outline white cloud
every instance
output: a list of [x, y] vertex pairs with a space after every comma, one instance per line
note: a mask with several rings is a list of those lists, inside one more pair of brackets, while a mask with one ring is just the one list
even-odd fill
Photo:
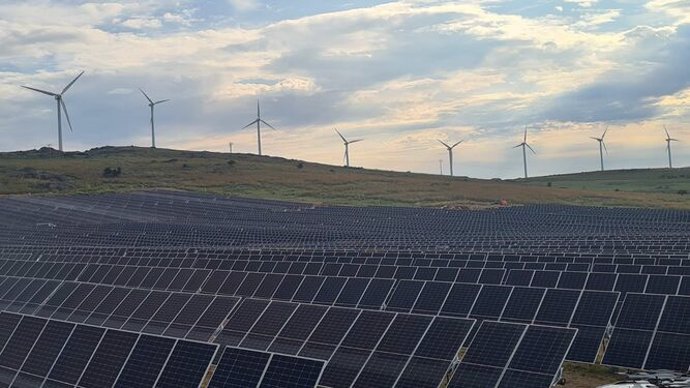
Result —
[[159, 19], [151, 18], [130, 18], [119, 23], [123, 26], [134, 29], [157, 29], [161, 27], [163, 23]]

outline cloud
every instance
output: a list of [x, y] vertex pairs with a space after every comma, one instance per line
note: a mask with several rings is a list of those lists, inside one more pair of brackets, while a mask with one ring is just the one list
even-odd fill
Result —
[[161, 27], [162, 23], [159, 19], [147, 18], [131, 18], [121, 22], [120, 25], [133, 29], [156, 29]]
[[233, 7], [239, 11], [244, 12], [248, 11], [253, 10], [259, 7], [259, 1], [255, 0], [228, 0], [228, 1]]
[[[543, 174], [590, 168], [596, 152], [586, 138], [606, 122], [613, 122], [611, 166], [656, 163], [657, 151], [640, 140], [660, 122], [680, 130], [673, 136], [685, 136], [678, 123], [688, 120], [688, 32], [682, 3], [654, 0], [659, 9], [627, 3], [610, 7], [604, 2], [586, 1], [570, 4], [536, 4], [527, 7], [496, 1], [457, 2], [418, 0], [358, 2], [345, 6], [310, 1], [297, 6], [268, 6], [262, 1], [194, 2], [185, 0], [110, 3], [14, 1], [0, 3], [0, 116], [0, 130], [8, 136], [3, 149], [31, 148], [54, 140], [55, 114], [51, 101], [17, 87], [26, 84], [58, 90], [82, 68], [88, 71], [66, 98], [76, 132], [64, 135], [67, 149], [85, 148], [107, 144], [148, 145], [148, 107], [136, 89], [143, 86], [153, 98], [172, 98], [156, 114], [160, 146], [224, 151], [232, 139], [236, 152], [255, 152], [255, 131], [240, 128], [255, 117], [256, 99], [261, 98], [262, 116], [279, 130], [265, 132], [264, 147], [269, 154], [340, 164], [343, 148], [332, 127], [367, 139], [352, 150], [353, 163], [367, 167], [436, 173], [445, 151], [434, 139], [468, 139], [456, 153], [456, 170], [468, 175], [486, 177], [521, 175], [520, 153], [510, 148], [518, 141], [524, 124], [535, 128], [529, 136], [539, 154], [530, 158], [531, 172]], [[637, 133], [627, 142], [624, 131]]]

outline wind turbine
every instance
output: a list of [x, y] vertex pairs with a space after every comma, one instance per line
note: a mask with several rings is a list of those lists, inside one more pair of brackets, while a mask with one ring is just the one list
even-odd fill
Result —
[[437, 140], [446, 147], [448, 151], [449, 155], [450, 176], [453, 176], [453, 148], [455, 147], [464, 141], [465, 140], [461, 140], [457, 142], [451, 146], [440, 140]]
[[150, 112], [151, 131], [152, 141], [152, 148], [156, 148], [155, 141], [154, 118], [154, 109], [155, 105], [169, 101], [170, 101], [170, 99], [166, 99], [157, 101], [155, 102], [140, 88], [141, 93], [142, 93], [149, 102]]
[[348, 167], [350, 166], [349, 153], [349, 145], [353, 143], [359, 142], [365, 140], [363, 139], [357, 139], [349, 141], [336, 129], [335, 130], [342, 140], [343, 140], [345, 148], [344, 156], [345, 162], [345, 166]]
[[254, 124], [256, 124], [257, 130], [258, 155], [262, 155], [261, 142], [261, 122], [270, 128], [275, 130], [275, 128], [273, 127], [262, 119], [261, 120], [260, 111], [260, 107], [259, 100], [257, 100], [257, 118], [242, 128], [243, 129], [247, 128], [253, 125]]
[[671, 146], [671, 142], [674, 141], [680, 141], [678, 140], [670, 137], [669, 133], [667, 130], [665, 125], [664, 124], [664, 129], [667, 136], [668, 137], [664, 140], [667, 142], [667, 149], [669, 164], [669, 169], [672, 169], [672, 161]]
[[601, 171], [604, 171], [603, 152], [604, 150], [608, 154], [604, 140], [606, 134], [608, 129], [607, 125], [601, 137], [597, 138], [598, 137], [590, 137], [590, 138], [599, 142], [600, 160], [601, 167]]
[[522, 147], [523, 158], [524, 170], [524, 174], [525, 178], [528, 178], [527, 166], [526, 149], [527, 148], [529, 148], [535, 155], [536, 153], [533, 149], [527, 142], [527, 128], [525, 128], [523, 142], [513, 147], [514, 148]]
[[68, 90], [84, 73], [83, 70], [79, 75], [72, 80], [60, 93], [55, 93], [39, 89], [26, 86], [21, 86], [24, 88], [48, 95], [54, 97], [56, 101], [57, 105], [58, 133], [59, 147], [59, 151], [63, 151], [62, 132], [62, 124], [61, 113], [63, 110], [69, 126], [71, 132], [72, 131], [72, 127], [66, 107], [66, 106], [63, 100], [63, 96]]

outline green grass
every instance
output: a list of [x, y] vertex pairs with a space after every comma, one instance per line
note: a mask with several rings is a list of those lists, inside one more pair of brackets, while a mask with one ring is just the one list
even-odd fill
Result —
[[616, 191], [677, 194], [682, 192], [690, 193], [690, 167], [673, 169], [652, 169], [618, 170], [599, 172], [591, 172], [575, 174], [558, 175], [525, 179], [518, 180], [522, 183], [533, 185], [547, 185], [551, 182], [552, 187], [605, 191]]
[[[588, 174], [578, 174], [513, 181], [487, 180], [374, 170], [346, 168], [266, 156], [127, 147], [104, 147], [82, 152], [61, 153], [48, 149], [0, 154], [0, 194], [88, 194], [129, 191], [154, 188], [180, 189], [221, 194], [328, 204], [365, 205], [484, 207], [494, 205], [504, 198], [511, 204], [548, 203], [607, 206], [663, 207], [690, 209], [690, 196], [676, 193], [688, 184], [682, 178], [689, 170], [674, 170], [674, 178], [661, 177], [669, 170], [644, 170]], [[103, 169], [121, 167], [122, 174], [115, 178], [103, 178]], [[655, 189], [650, 182], [664, 178], [670, 189]]]

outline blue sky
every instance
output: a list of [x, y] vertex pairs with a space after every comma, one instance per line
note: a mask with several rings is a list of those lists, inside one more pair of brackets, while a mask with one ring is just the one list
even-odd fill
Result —
[[87, 72], [65, 96], [75, 132], [64, 133], [65, 150], [81, 150], [104, 145], [149, 145], [148, 108], [137, 88], [142, 87], [155, 99], [171, 98], [156, 109], [157, 146], [184, 149], [226, 151], [230, 140], [236, 152], [256, 152], [255, 131], [241, 128], [254, 119], [256, 99], [261, 98], [263, 118], [278, 129], [263, 131], [263, 149], [266, 154], [333, 164], [342, 164], [343, 147], [333, 127], [350, 137], [367, 139], [351, 147], [351, 164], [371, 168], [438, 173], [440, 159], [448, 172], [447, 152], [435, 139], [451, 142], [465, 140], [454, 153], [456, 175], [509, 178], [522, 175], [521, 153], [511, 147], [520, 142], [523, 129], [529, 127], [529, 142], [538, 153], [529, 157], [531, 176], [593, 170], [598, 167], [598, 146], [589, 136], [599, 136], [608, 124], [606, 167], [611, 168], [663, 167], [666, 163], [663, 124], [682, 142], [674, 143], [674, 165], [690, 165], [690, 2], [683, 0], [588, 0], [528, 1], [473, 0], [460, 2], [425, 0], [389, 1], [334, 1], [182, 0], [105, 2], [4, 0], [0, 7], [0, 129], [5, 135], [0, 150], [33, 149], [49, 144], [57, 147], [55, 107], [51, 98], [19, 88], [21, 84], [58, 91], [82, 69]]

